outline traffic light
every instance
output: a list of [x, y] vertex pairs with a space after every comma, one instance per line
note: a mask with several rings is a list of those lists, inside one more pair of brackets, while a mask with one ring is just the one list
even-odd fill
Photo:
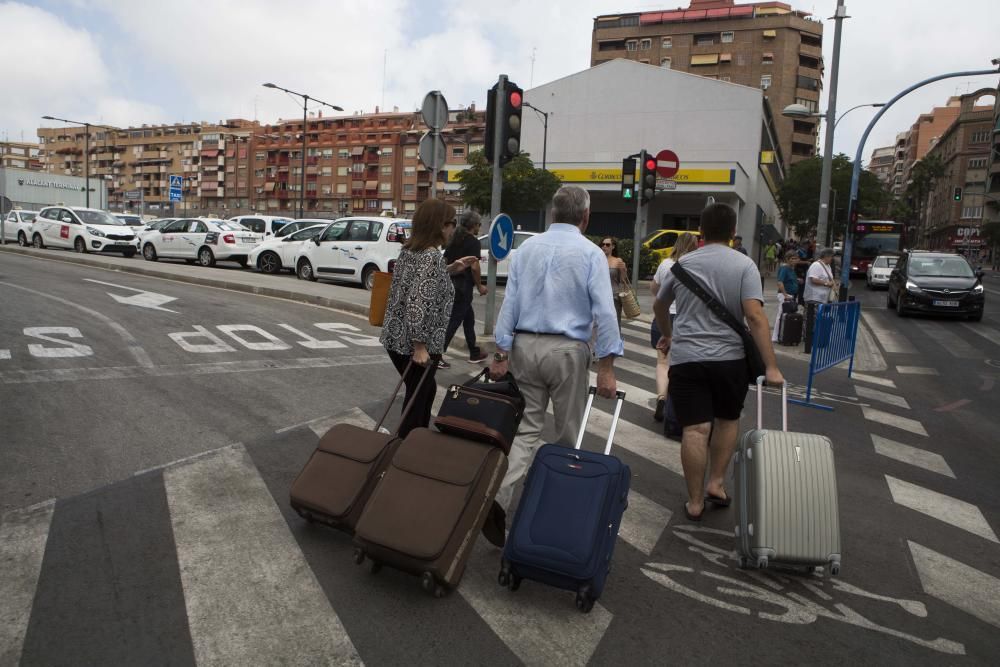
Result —
[[622, 162], [621, 193], [624, 200], [632, 200], [634, 195], [636, 160], [633, 158], [625, 158]]
[[502, 140], [500, 148], [500, 166], [504, 165], [518, 155], [520, 151], [521, 125], [523, 106], [523, 90], [514, 83], [508, 81], [506, 87], [506, 96], [504, 108], [503, 123], [501, 130], [502, 134]]
[[643, 150], [640, 156], [641, 161], [640, 172], [640, 185], [639, 189], [640, 203], [645, 204], [649, 203], [655, 196], [657, 173], [656, 175], [657, 162], [654, 156]]
[[962, 199], [962, 188], [960, 187], [955, 187], [954, 192], [954, 201], [961, 201]]

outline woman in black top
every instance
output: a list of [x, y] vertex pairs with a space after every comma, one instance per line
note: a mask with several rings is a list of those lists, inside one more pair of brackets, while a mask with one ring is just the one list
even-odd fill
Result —
[[[478, 363], [487, 359], [487, 355], [478, 347], [475, 332], [475, 313], [472, 305], [475, 292], [483, 297], [488, 291], [483, 284], [478, 263], [452, 276], [452, 280], [455, 291], [454, 304], [446, 332], [445, 345], [446, 351], [459, 327], [463, 327], [470, 363]], [[481, 248], [478, 237], [481, 227], [481, 217], [476, 211], [468, 210], [460, 216], [457, 228], [444, 254], [446, 261], [450, 263], [465, 257], [479, 255]], [[441, 359], [438, 368], [449, 368], [449, 364]]]

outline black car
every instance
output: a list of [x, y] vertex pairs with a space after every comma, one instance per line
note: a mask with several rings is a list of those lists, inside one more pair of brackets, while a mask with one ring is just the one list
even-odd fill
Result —
[[975, 270], [963, 256], [953, 253], [925, 251], [908, 251], [902, 255], [891, 273], [888, 288], [887, 307], [896, 309], [897, 315], [904, 316], [908, 313], [944, 314], [967, 317], [975, 321], [982, 320], [985, 297], [981, 270]]

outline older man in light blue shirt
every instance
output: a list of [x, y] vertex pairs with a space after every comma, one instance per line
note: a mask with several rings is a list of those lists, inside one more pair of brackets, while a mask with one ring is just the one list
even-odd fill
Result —
[[607, 261], [602, 251], [583, 235], [589, 223], [590, 203], [588, 191], [576, 186], [562, 186], [553, 198], [552, 224], [548, 231], [525, 241], [511, 260], [503, 303], [494, 332], [498, 351], [490, 370], [495, 378], [508, 372], [508, 364], [526, 400], [525, 412], [508, 461], [508, 471], [497, 498], [501, 505], [508, 505], [514, 484], [524, 476], [540, 443], [548, 402], [552, 400], [557, 443], [572, 446], [581, 428], [589, 380], [591, 358], [590, 342], [595, 324], [597, 328], [596, 354], [598, 358], [597, 386], [599, 396], [610, 398], [615, 395], [614, 357], [623, 355], [623, 343], [617, 322]]

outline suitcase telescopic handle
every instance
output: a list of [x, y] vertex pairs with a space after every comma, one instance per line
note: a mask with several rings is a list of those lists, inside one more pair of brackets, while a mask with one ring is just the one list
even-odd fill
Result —
[[[386, 419], [399, 392], [414, 364], [412, 357], [403, 372], [392, 394], [380, 419], [372, 431], [378, 432]], [[401, 419], [401, 423], [408, 415], [419, 392], [431, 369], [434, 359], [429, 361], [422, 374], [416, 389], [410, 400], [404, 407]]]
[[[609, 455], [611, 450], [625, 396], [625, 392], [620, 390], [616, 392], [616, 402], [611, 425], [604, 453], [605, 455]], [[575, 445], [575, 449], [580, 449], [581, 447], [594, 400], [598, 389], [593, 385], [589, 387], [587, 400], [585, 409], [577, 440]]]
[[[765, 376], [760, 376], [756, 379], [757, 399], [757, 430], [763, 430], [763, 412], [762, 408], [763, 402], [763, 388], [765, 385]], [[788, 410], [787, 381], [781, 384], [782, 408], [782, 431], [788, 431]]]

